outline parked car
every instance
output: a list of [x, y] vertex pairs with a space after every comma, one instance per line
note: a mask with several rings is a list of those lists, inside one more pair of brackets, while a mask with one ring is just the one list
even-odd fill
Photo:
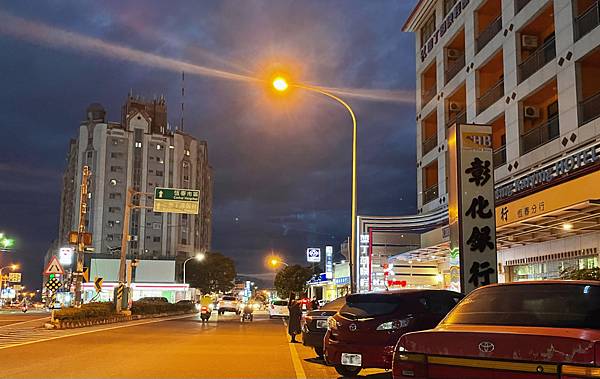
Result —
[[268, 310], [269, 314], [269, 318], [282, 317], [289, 317], [288, 300], [273, 300], [270, 304]]
[[568, 379], [600, 377], [600, 283], [591, 281], [537, 281], [486, 286], [472, 292], [434, 329], [404, 335], [399, 341], [393, 363], [393, 375], [394, 379], [415, 378], [443, 378], [448, 379], [489, 378], [517, 379], [556, 378]]
[[143, 297], [138, 300], [140, 302], [150, 302], [167, 303], [169, 302], [167, 298], [163, 297]]
[[239, 314], [239, 302], [237, 298], [235, 296], [225, 295], [219, 300], [217, 307], [219, 316], [220, 315], [224, 314], [226, 312], [233, 312], [237, 314]]
[[313, 347], [314, 351], [319, 357], [323, 357], [323, 341], [327, 330], [328, 318], [336, 314], [346, 302], [346, 297], [340, 297], [324, 305], [319, 309], [308, 312], [302, 319], [301, 325], [302, 333], [302, 341], [304, 346]]
[[362, 294], [353, 294], [346, 297], [346, 304], [328, 321], [328, 330], [324, 339], [324, 354], [326, 362], [334, 366], [337, 372], [343, 376], [355, 376], [364, 368], [372, 368], [391, 369], [394, 350], [399, 338], [406, 332], [428, 329], [437, 325], [464, 295], [451, 291], [410, 289], [404, 290]]

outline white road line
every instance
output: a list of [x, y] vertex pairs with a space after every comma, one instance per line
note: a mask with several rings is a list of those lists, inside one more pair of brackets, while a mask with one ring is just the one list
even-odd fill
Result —
[[[297, 351], [296, 348], [296, 344], [292, 343], [288, 343], [292, 360], [292, 363], [295, 371], [296, 377], [296, 379], [305, 379], [307, 378]], [[287, 323], [285, 319], [284, 318], [283, 323], [287, 328]], [[287, 338], [287, 330], [286, 332], [286, 340]]]
[[41, 321], [39, 320], [49, 319], [50, 316], [45, 316], [47, 317], [38, 318], [25, 321], [20, 322], [7, 325], [0, 326], [0, 330], [2, 328], [10, 327], [27, 323], [35, 321]]
[[166, 318], [154, 319], [140, 322], [130, 323], [124, 325], [120, 325], [97, 329], [67, 334], [35, 340], [18, 343], [5, 346], [0, 346], [0, 350], [22, 346], [37, 343], [49, 341], [64, 338], [94, 333], [117, 329], [138, 326], [154, 323], [195, 316], [195, 314], [189, 315], [183, 315], [170, 317]]

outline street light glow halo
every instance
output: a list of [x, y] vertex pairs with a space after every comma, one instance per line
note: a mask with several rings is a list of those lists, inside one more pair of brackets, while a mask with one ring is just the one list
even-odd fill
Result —
[[203, 253], [200, 253], [196, 254], [195, 258], [197, 261], [201, 261], [205, 259], [205, 254]]
[[276, 90], [282, 92], [288, 89], [288, 84], [285, 78], [278, 76], [273, 80], [272, 84], [275, 89]]

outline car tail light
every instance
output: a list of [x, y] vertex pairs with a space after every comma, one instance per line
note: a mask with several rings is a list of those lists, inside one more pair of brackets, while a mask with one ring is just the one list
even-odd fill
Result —
[[329, 317], [327, 321], [329, 331], [330, 330], [336, 330], [338, 326], [338, 322], [332, 317]]
[[407, 318], [396, 320], [389, 321], [381, 324], [376, 328], [376, 330], [381, 331], [387, 331], [398, 330], [406, 328], [410, 323], [412, 319], [412, 317], [407, 317]]
[[561, 368], [561, 378], [600, 378], [600, 367], [594, 367], [563, 365]]

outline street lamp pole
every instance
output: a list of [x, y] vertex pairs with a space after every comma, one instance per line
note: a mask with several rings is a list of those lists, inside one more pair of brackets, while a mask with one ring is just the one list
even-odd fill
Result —
[[[354, 254], [356, 246], [356, 236], [357, 228], [356, 224], [357, 220], [357, 177], [357, 124], [355, 115], [350, 105], [337, 96], [318, 87], [309, 86], [296, 83], [290, 83], [289, 86], [298, 88], [322, 94], [336, 101], [345, 107], [349, 113], [353, 124], [352, 153], [352, 213], [351, 211], [352, 222], [351, 239], [349, 249], [350, 281], [351, 285], [351, 293], [355, 292], [356, 288], [354, 269], [355, 264], [354, 259], [355, 255]], [[278, 77], [272, 83], [276, 90], [280, 91], [284, 91], [288, 88], [288, 84], [284, 78]]]
[[187, 262], [193, 259], [197, 259], [195, 260], [201, 261], [205, 258], [205, 254], [203, 253], [197, 253], [196, 256], [188, 258], [183, 262], [183, 284], [186, 284], [186, 266]]

